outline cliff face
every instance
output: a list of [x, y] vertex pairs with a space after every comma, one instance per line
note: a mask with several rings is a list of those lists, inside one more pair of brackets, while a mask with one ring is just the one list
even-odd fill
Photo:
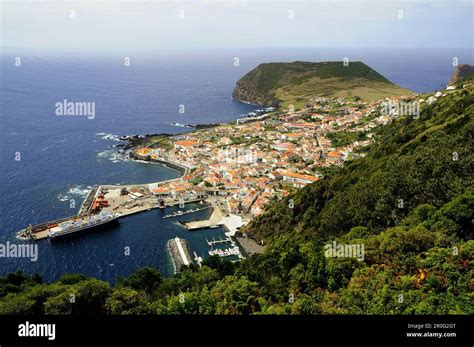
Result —
[[459, 64], [455, 69], [453, 73], [449, 82], [449, 84], [453, 84], [459, 80], [468, 76], [474, 74], [474, 66], [466, 64]]
[[280, 84], [279, 78], [274, 78], [277, 76], [271, 74], [271, 64], [261, 64], [242, 77], [237, 83], [232, 96], [241, 101], [264, 106], [278, 106], [280, 102], [275, 94], [275, 90], [276, 85]]
[[267, 63], [259, 65], [241, 78], [237, 83], [233, 93], [233, 97], [242, 101], [264, 106], [295, 105], [304, 105], [311, 97], [320, 96], [334, 96], [338, 97], [357, 96], [362, 98], [373, 99], [395, 95], [410, 94], [411, 92], [403, 89], [394, 84], [362, 62], [350, 62], [347, 66], [340, 62], [323, 62], [317, 63], [297, 61], [290, 63]]
[[279, 107], [280, 101], [276, 97], [274, 92], [268, 93], [259, 92], [255, 82], [251, 80], [239, 80], [233, 92], [232, 97], [241, 101], [257, 105]]

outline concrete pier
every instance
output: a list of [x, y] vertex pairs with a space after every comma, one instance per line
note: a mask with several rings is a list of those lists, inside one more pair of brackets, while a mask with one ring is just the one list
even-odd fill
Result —
[[78, 213], [78, 215], [81, 215], [90, 213], [94, 200], [96, 197], [100, 187], [95, 187], [90, 190], [81, 207]]
[[168, 250], [170, 254], [172, 261], [175, 274], [179, 272], [183, 266], [188, 266], [193, 263], [192, 259], [190, 255], [188, 241], [177, 237], [168, 241]]
[[213, 207], [213, 211], [211, 215], [208, 220], [194, 221], [182, 223], [185, 227], [187, 229], [191, 231], [205, 228], [209, 228], [218, 227], [223, 225], [223, 219], [224, 217], [219, 207], [213, 203], [212, 206]]
[[226, 214], [222, 212], [219, 206], [218, 201], [215, 197], [209, 197], [206, 201], [210, 202], [213, 208], [213, 212], [209, 218], [205, 220], [185, 222], [181, 223], [187, 230], [192, 231], [207, 228], [213, 228], [223, 226], [227, 229], [227, 232], [225, 233], [226, 237], [234, 237], [238, 229], [247, 223], [248, 221], [243, 219], [240, 215], [232, 214]]

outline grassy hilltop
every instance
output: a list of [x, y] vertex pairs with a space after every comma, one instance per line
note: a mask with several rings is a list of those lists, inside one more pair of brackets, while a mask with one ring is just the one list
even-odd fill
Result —
[[296, 61], [291, 63], [267, 63], [259, 65], [244, 76], [238, 81], [233, 93], [233, 97], [246, 102], [268, 106], [282, 105], [284, 108], [291, 104], [298, 108], [304, 105], [312, 97], [358, 97], [365, 100], [377, 100], [387, 96], [406, 95], [413, 93], [394, 84], [362, 62], [351, 62], [345, 67], [342, 62], [323, 62], [317, 63]]

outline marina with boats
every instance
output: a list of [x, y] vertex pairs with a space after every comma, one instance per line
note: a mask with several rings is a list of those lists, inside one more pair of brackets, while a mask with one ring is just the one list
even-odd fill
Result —
[[219, 249], [211, 250], [208, 252], [210, 256], [217, 255], [221, 257], [237, 256], [239, 259], [243, 259], [243, 255], [242, 255], [238, 246], [236, 245], [234, 246], [229, 248], [223, 249]]
[[[226, 238], [219, 238], [217, 239], [213, 238], [210, 240], [206, 239], [207, 246], [211, 249], [207, 252], [210, 256], [217, 255], [221, 257], [225, 257], [236, 256], [240, 259], [245, 259], [241, 252], [240, 248], [234, 240], [229, 236], [224, 237]], [[225, 245], [227, 244], [230, 243], [231, 247], [223, 248], [214, 248], [214, 246], [219, 245]]]

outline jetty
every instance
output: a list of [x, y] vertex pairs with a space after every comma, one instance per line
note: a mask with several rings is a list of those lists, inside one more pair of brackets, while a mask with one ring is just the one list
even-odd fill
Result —
[[95, 186], [90, 190], [82, 204], [80, 210], [79, 208], [78, 216], [84, 215], [90, 213], [92, 209], [94, 201], [97, 197], [100, 192], [101, 191], [100, 186]]
[[211, 206], [206, 206], [206, 207], [187, 210], [184, 211], [180, 210], [171, 214], [163, 216], [162, 218], [168, 218], [177, 217], [201, 211], [208, 209]]
[[201, 203], [207, 199], [205, 198], [197, 198], [193, 199], [187, 199], [183, 201], [182, 200], [174, 199], [167, 199], [166, 201], [162, 199], [158, 199], [158, 208], [163, 209], [170, 207], [181, 206], [182, 204], [195, 203]]
[[57, 227], [61, 223], [71, 220], [74, 217], [67, 217], [43, 223], [32, 225], [31, 223], [28, 228], [23, 229], [18, 232], [19, 237], [23, 239], [39, 240], [48, 237], [48, 231], [52, 228]]
[[199, 256], [198, 255], [195, 251], [193, 251], [194, 259], [195, 262], [200, 268], [202, 265], [203, 258]]
[[217, 241], [214, 237], [210, 242], [206, 237], [206, 241], [208, 245], [208, 246], [212, 247], [214, 245], [228, 243], [233, 243], [233, 240], [229, 237], [227, 237], [224, 239], [219, 238]]
[[189, 245], [187, 240], [177, 237], [173, 238], [175, 239], [170, 239], [167, 244], [168, 244], [168, 251], [172, 260], [174, 271], [175, 274], [179, 272], [182, 267], [191, 265], [193, 262], [189, 252]]

